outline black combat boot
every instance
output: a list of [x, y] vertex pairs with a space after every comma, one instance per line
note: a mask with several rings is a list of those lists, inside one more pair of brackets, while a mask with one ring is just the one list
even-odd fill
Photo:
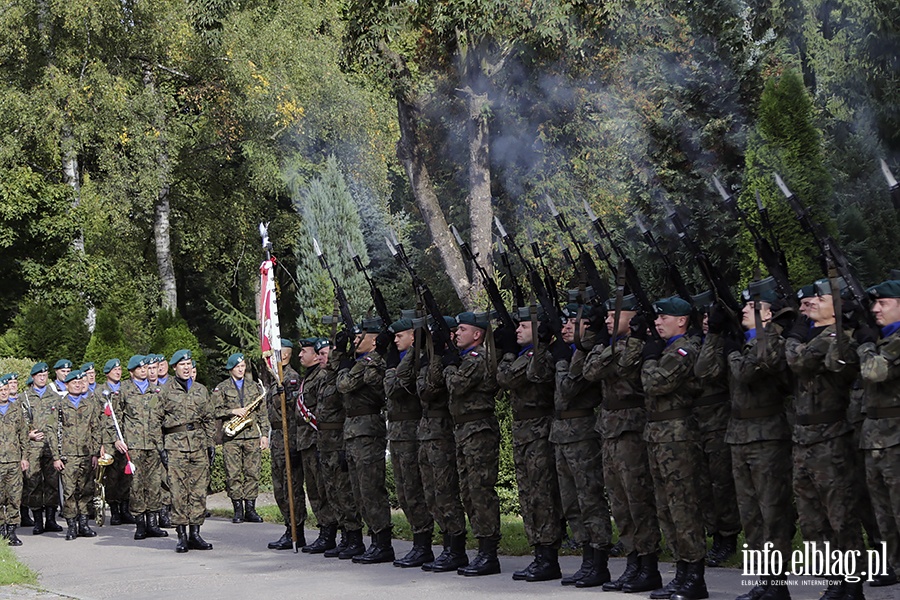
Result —
[[431, 571], [435, 573], [456, 571], [470, 564], [466, 552], [466, 534], [463, 530], [461, 533], [448, 535], [448, 545], [447, 550], [440, 555], [432, 564]]
[[166, 529], [170, 529], [174, 527], [171, 521], [170, 510], [169, 506], [163, 505], [159, 511], [159, 527]]
[[827, 589], [820, 598], [820, 600], [843, 600], [845, 593], [845, 582], [842, 578], [832, 580]]
[[275, 550], [289, 550], [293, 548], [293, 543], [290, 526], [286, 526], [285, 531], [279, 539], [273, 542], [268, 542], [268, 548]]
[[377, 564], [395, 561], [395, 553], [392, 544], [392, 533], [391, 526], [385, 529], [372, 535], [372, 542], [369, 548], [362, 555], [352, 558], [353, 562], [360, 564]]
[[575, 583], [589, 573], [593, 566], [593, 548], [588, 544], [582, 545], [582, 563], [578, 570], [570, 576], [563, 577], [561, 581], [561, 585], [568, 586], [575, 585]]
[[432, 571], [435, 562], [447, 557], [450, 553], [450, 539], [450, 535], [442, 532], [442, 545], [443, 549], [440, 555], [435, 559], [431, 561], [426, 562], [421, 565], [421, 569], [424, 571]]
[[16, 530], [17, 526], [15, 524], [11, 524], [6, 527], [6, 537], [8, 540], [10, 546], [22, 546], [22, 541], [16, 536]]
[[176, 553], [184, 553], [188, 552], [189, 548], [187, 529], [186, 525], [178, 525], [175, 527], [177, 535], [177, 541], [175, 549]]
[[233, 514], [232, 523], [242, 523], [244, 520], [244, 509], [243, 500], [239, 499], [232, 499], [233, 509]]
[[212, 544], [206, 542], [200, 535], [200, 525], [193, 524], [189, 526], [189, 532], [188, 545], [190, 549], [197, 550], [210, 550], [213, 548]]
[[604, 583], [602, 587], [603, 591], [621, 591], [624, 585], [636, 578], [640, 570], [641, 560], [634, 550], [627, 555], [627, 560], [626, 567], [622, 574], [617, 580]]
[[786, 583], [787, 577], [784, 575], [777, 575], [769, 579], [768, 584], [763, 594], [757, 598], [760, 600], [791, 600], [789, 589], [789, 587]]
[[67, 518], [66, 521], [67, 525], [67, 529], [65, 539], [68, 541], [76, 539], [78, 535], [76, 519], [72, 518]]
[[561, 570], [558, 559], [558, 549], [548, 545], [540, 545], [536, 547], [538, 559], [534, 567], [526, 577], [526, 581], [533, 582], [548, 581], [562, 578]]
[[[865, 600], [863, 588], [863, 580], [852, 582], [845, 582], [845, 594], [842, 600]], [[14, 525], [10, 527], [14, 530]], [[13, 540], [11, 536], [9, 540]]]
[[35, 523], [32, 518], [27, 507], [23, 505], [24, 506], [20, 506], [20, 525], [23, 527], [29, 527], [34, 526]]
[[[678, 561], [676, 564], [676, 573], [674, 578], [667, 584], [651, 592], [650, 598], [654, 600], [662, 600], [669, 599], [671, 595], [678, 591], [683, 584], [687, 574], [687, 569], [688, 563], [685, 561]], [[628, 591], [624, 586], [622, 591]]]
[[525, 581], [528, 575], [535, 567], [538, 560], [538, 548], [539, 547], [535, 546], [533, 552], [533, 559], [527, 566], [520, 570], [512, 572], [512, 579], [516, 581]]
[[63, 528], [56, 522], [57, 508], [58, 507], [52, 506], [45, 508], [45, 523], [44, 527], [45, 531], [58, 533], [63, 531]]
[[702, 559], [699, 561], [687, 564], [687, 573], [685, 577], [684, 582], [670, 597], [671, 600], [703, 600], [710, 597], [709, 596], [705, 580], [705, 561]]
[[363, 535], [361, 529], [346, 532], [348, 542], [346, 547], [343, 551], [339, 553], [338, 558], [342, 560], [352, 559], [353, 558], [361, 555], [367, 551], [363, 542]]
[[313, 554], [320, 554], [324, 553], [328, 550], [336, 548], [336, 543], [337, 523], [327, 525], [319, 527], [319, 537], [310, 544], [305, 545], [301, 548], [301, 552]]
[[121, 510], [121, 506], [119, 502], [110, 501], [108, 504], [110, 511], [110, 520], [109, 522], [110, 526], [118, 526], [123, 523], [122, 518]]
[[737, 549], [737, 534], [730, 535], [719, 535], [719, 549], [711, 563], [709, 557], [712, 553], [712, 550], [708, 553], [707, 564], [712, 567], [722, 566], [726, 562], [734, 555]]
[[872, 579], [869, 585], [872, 587], [882, 587], [894, 585], [898, 583], [898, 577], [893, 567], [889, 565], [885, 574], [876, 574]]
[[88, 520], [87, 515], [81, 514], [77, 515], [78, 531], [78, 537], [96, 537], [97, 533], [91, 529], [88, 524]]
[[479, 549], [477, 555], [469, 565], [458, 569], [457, 573], [464, 576], [482, 576], [486, 575], [497, 574], [501, 572], [500, 564], [497, 555], [499, 540], [490, 538], [479, 538]]
[[324, 552], [323, 555], [326, 558], [335, 558], [339, 556], [347, 547], [348, 543], [348, 537], [345, 529], [341, 528], [341, 536], [340, 540], [336, 545], [336, 546]]
[[[244, 501], [245, 506], [244, 515], [244, 521], [252, 523], [262, 523], [263, 519], [257, 512], [255, 507], [256, 499], [249, 499]], [[303, 544], [305, 546], [305, 539]]]
[[608, 566], [608, 551], [605, 549], [597, 549], [593, 549], [594, 557], [592, 570], [574, 585], [578, 588], [585, 588], [601, 586], [611, 580], [611, 575]]
[[393, 562], [394, 566], [405, 568], [420, 567], [427, 563], [433, 563], [435, 558], [431, 544], [432, 542], [432, 534], [430, 530], [429, 532], [417, 533], [413, 535], [413, 547], [404, 557]]
[[609, 557], [619, 557], [624, 555], [624, 544], [620, 539], [608, 552]]
[[722, 553], [722, 548], [723, 538], [717, 531], [712, 534], [713, 542], [707, 553], [706, 560], [709, 565], [714, 567], [718, 565], [719, 558]]
[[33, 509], [34, 525], [32, 532], [32, 535], [39, 535], [45, 533], [44, 518], [44, 509]]
[[136, 524], [137, 522], [136, 517], [131, 513], [130, 508], [130, 500], [125, 500], [120, 503], [121, 520], [123, 524]]
[[147, 521], [146, 514], [142, 514], [144, 513], [138, 515], [137, 519], [136, 528], [134, 535], [134, 540], [142, 540], [146, 539], [147, 535]]
[[622, 591], [628, 593], [653, 591], [662, 587], [661, 575], [658, 566], [658, 556], [656, 552], [654, 552], [639, 557], [640, 569], [635, 577], [631, 580], [623, 584]]
[[158, 512], [154, 511], [150, 511], [145, 514], [147, 523], [146, 532], [147, 537], [152, 538], [168, 537], [168, 533], [159, 527], [159, 519]]

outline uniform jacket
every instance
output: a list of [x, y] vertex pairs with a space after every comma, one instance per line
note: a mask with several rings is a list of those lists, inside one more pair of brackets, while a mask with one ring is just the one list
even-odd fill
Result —
[[611, 346], [596, 345], [586, 357], [583, 369], [585, 380], [602, 383], [602, 402], [596, 428], [603, 438], [613, 439], [627, 432], [636, 432], [643, 433], [647, 422], [643, 387], [641, 383], [641, 374], [643, 341], [626, 335], [616, 340], [614, 353]]

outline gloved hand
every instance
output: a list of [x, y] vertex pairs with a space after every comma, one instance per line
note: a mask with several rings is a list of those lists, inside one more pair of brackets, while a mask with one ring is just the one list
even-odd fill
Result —
[[708, 331], [712, 334], [722, 334], [726, 329], [728, 321], [728, 316], [725, 310], [716, 302], [710, 307], [708, 319]]
[[612, 344], [612, 340], [606, 325], [605, 320], [598, 319], [592, 320], [587, 328], [587, 331], [593, 333], [593, 344], [608, 347]]
[[515, 330], [506, 327], [500, 326], [493, 333], [496, 347], [504, 354], [510, 353], [517, 354], [521, 347], [518, 345]]
[[168, 454], [166, 450], [165, 449], [161, 449], [160, 448], [159, 453], [160, 460], [164, 468], [168, 468]]
[[648, 331], [650, 325], [646, 317], [642, 314], [638, 313], [631, 320], [629, 324], [630, 334], [634, 338], [645, 341], [648, 339]]
[[355, 360], [351, 357], [342, 359], [339, 363], [339, 370], [350, 369], [354, 366]]
[[870, 342], [874, 343], [877, 342], [880, 336], [880, 331], [873, 327], [867, 324], [863, 324], [854, 331], [854, 338], [859, 345]]
[[795, 339], [804, 343], [807, 341], [811, 326], [811, 321], [806, 315], [798, 315], [791, 327], [783, 332], [785, 338], [790, 339]]
[[570, 361], [573, 355], [572, 348], [564, 342], [560, 340], [555, 340], [550, 347], [551, 354], [555, 363], [562, 361]]
[[454, 365], [458, 365], [462, 363], [462, 359], [458, 352], [448, 350], [448, 351], [444, 353], [441, 360], [444, 368]]
[[[386, 368], [396, 368], [399, 364], [401, 359], [399, 351], [394, 343], [388, 346], [387, 352], [385, 356], [385, 360]], [[409, 351], [413, 351], [412, 347]]]
[[661, 339], [645, 341], [642, 353], [643, 360], [655, 360], [660, 358], [666, 346], [666, 341]]
[[778, 299], [772, 306], [772, 322], [780, 326], [783, 332], [789, 329], [792, 325], [797, 316], [796, 310], [791, 307], [784, 300]]
[[725, 336], [723, 339], [723, 355], [727, 358], [731, 353], [736, 351], [739, 352], [743, 349], [743, 343], [731, 336]]
[[544, 322], [540, 322], [538, 326], [537, 338], [539, 342], [545, 345], [549, 344], [551, 342], [553, 335], [552, 329], [548, 323]]
[[280, 384], [276, 384], [274, 388], [274, 395], [279, 396], [285, 393], [285, 388]]
[[292, 468], [295, 468], [301, 464], [302, 460], [302, 456], [300, 451], [295, 449], [291, 449], [289, 453], [292, 466]]
[[209, 461], [209, 464], [212, 465], [214, 461], [215, 455], [215, 446], [211, 446], [207, 448], [207, 453]]
[[350, 350], [351, 335], [345, 328], [335, 334], [334, 345], [334, 350], [341, 353], [347, 354]]
[[375, 352], [383, 357], [386, 353], [389, 346], [393, 344], [394, 337], [392, 333], [386, 329], [378, 334], [375, 341]]
[[450, 341], [440, 328], [435, 327], [431, 332], [433, 351], [436, 356], [443, 356], [446, 351]]

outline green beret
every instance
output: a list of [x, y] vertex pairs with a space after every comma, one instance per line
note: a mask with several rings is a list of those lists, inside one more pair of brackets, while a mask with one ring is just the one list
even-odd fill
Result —
[[300, 347], [313, 347], [318, 339], [319, 338], [313, 337], [304, 338], [299, 341]]
[[60, 359], [55, 363], [53, 368], [54, 370], [61, 369], [72, 369], [72, 362], [68, 360], [64, 359]]
[[107, 361], [104, 365], [103, 370], [104, 374], [108, 374], [115, 368], [121, 366], [121, 361], [115, 358]]
[[414, 328], [413, 320], [410, 318], [402, 318], [390, 324], [389, 331], [395, 334], [400, 332], [409, 330]]
[[491, 326], [485, 314], [479, 314], [469, 311], [459, 314], [456, 318], [457, 322], [461, 325], [464, 324], [480, 328], [481, 329], [486, 330]]
[[172, 357], [169, 361], [169, 366], [174, 366], [180, 362], [192, 359], [192, 355], [190, 349], [180, 349], [174, 353]]
[[6, 375], [10, 381], [16, 380], [17, 382], [18, 378], [18, 374], [15, 372], [11, 372], [13, 373], [9, 373]]
[[443, 319], [446, 324], [448, 328], [452, 330], [458, 327], [458, 322], [456, 318], [452, 316], [448, 316], [444, 315]]
[[653, 305], [656, 315], [666, 315], [678, 317], [685, 316], [690, 316], [692, 309], [691, 304], [685, 300], [677, 296], [674, 296], [656, 301]]
[[191, 359], [191, 364], [192, 368], [196, 368], [197, 367], [197, 363], [195, 359]]
[[[813, 286], [815, 295], [819, 296], [832, 295], [832, 291], [831, 284], [829, 279], [823, 278], [814, 282]], [[847, 288], [847, 284], [841, 276], [838, 280], [839, 289], [842, 293]]]
[[133, 355], [128, 362], [127, 369], [131, 371], [141, 366], [147, 366], [147, 357], [143, 355]]
[[581, 319], [591, 320], [594, 316], [594, 310], [592, 306], [580, 304], [572, 302], [563, 307], [562, 312], [563, 316], [569, 319], [574, 319], [578, 317], [579, 308], [581, 311]]
[[571, 304], [590, 303], [596, 298], [596, 294], [592, 286], [587, 286], [582, 293], [581, 289], [567, 290], [568, 303]]
[[[759, 300], [770, 304], [774, 304], [778, 299], [778, 294], [774, 290], [768, 289], [759, 293]], [[747, 289], [742, 291], [742, 299], [746, 302], [753, 300], [753, 298], [749, 289]]]
[[887, 298], [900, 298], [900, 280], [888, 280], [867, 289], [868, 294], [872, 299]]
[[796, 294], [798, 299], [802, 299], [811, 297], [815, 295], [815, 287], [811, 284], [802, 287], [798, 289]]
[[407, 319], [411, 320], [417, 317], [417, 309], [402, 309], [400, 312], [400, 320]]
[[32, 368], [30, 372], [31, 376], [44, 372], [48, 372], [49, 370], [48, 364], [45, 362], [37, 362]]
[[166, 358], [164, 354], [155, 354], [159, 362], [166, 362]]
[[361, 330], [366, 333], [379, 333], [384, 327], [382, 319], [378, 317], [363, 319], [360, 325]]
[[[633, 294], [628, 294], [623, 297], [622, 301], [621, 310], [626, 311], [637, 311], [638, 307], [638, 302], [636, 298]], [[615, 298], [609, 298], [605, 304], [606, 311], [615, 310]]]
[[86, 373], [88, 371], [95, 368], [95, 363], [93, 362], [88, 362], [81, 365], [80, 370]]
[[330, 347], [331, 343], [328, 338], [318, 338], [313, 346], [316, 352], [320, 351], [326, 347]]
[[26, 386], [28, 386], [32, 385], [33, 381], [33, 377], [31, 376], [29, 376], [26, 380]]
[[280, 343], [281, 347], [286, 348], [293, 348], [293, 344], [290, 340], [285, 338], [280, 338]]
[[226, 364], [226, 369], [230, 371], [236, 367], [246, 359], [242, 353], [232, 353], [228, 358]]
[[0, 387], [4, 386], [8, 384], [10, 380], [9, 378], [9, 374], [5, 374], [5, 375], [0, 376]]
[[691, 303], [693, 307], [704, 312], [715, 302], [715, 297], [712, 291], [708, 290], [696, 295], [691, 296]]
[[85, 377], [85, 373], [80, 370], [72, 370], [67, 374], [65, 378], [64, 383], [68, 383], [78, 379], [81, 379]]
[[145, 361], [148, 366], [151, 365], [156, 364], [160, 361], [157, 355], [152, 353], [150, 354], [145, 355]]

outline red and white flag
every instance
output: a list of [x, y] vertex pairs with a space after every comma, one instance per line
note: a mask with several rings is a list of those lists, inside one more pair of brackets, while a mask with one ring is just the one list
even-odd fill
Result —
[[[277, 378], [281, 351], [281, 342], [274, 274], [276, 260], [273, 255], [262, 262], [260, 269], [261, 278], [258, 302], [258, 312], [260, 328], [260, 345], [263, 358], [272, 374]], [[265, 246], [268, 241], [267, 232], [261, 223], [260, 228]]]

